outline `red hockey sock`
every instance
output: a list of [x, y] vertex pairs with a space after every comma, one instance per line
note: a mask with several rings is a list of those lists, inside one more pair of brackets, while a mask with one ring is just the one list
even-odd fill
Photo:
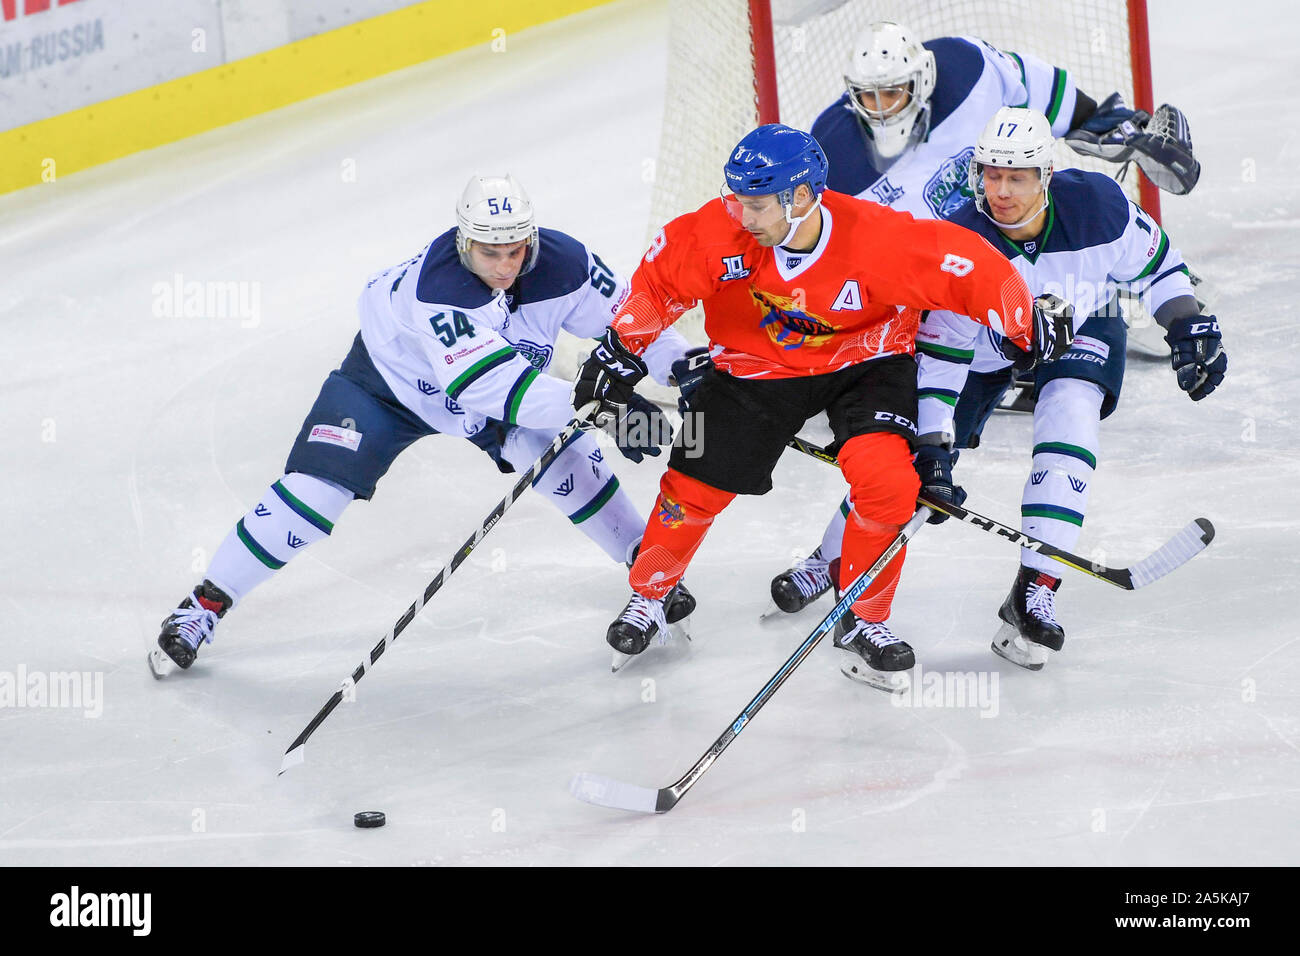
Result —
[[[839, 585], [845, 589], [865, 570], [872, 565], [915, 512], [920, 483], [912, 464], [912, 455], [905, 439], [892, 433], [872, 433], [851, 438], [840, 450], [838, 458], [844, 474], [850, 483], [854, 509], [845, 527]], [[865, 593], [853, 606], [854, 613], [863, 620], [877, 622], [887, 621], [906, 553], [905, 547], [875, 579]]]
[[714, 519], [735, 497], [734, 493], [725, 492], [669, 468], [661, 479], [661, 491], [647, 525], [637, 558], [629, 574], [629, 583], [634, 590], [646, 597], [663, 599], [681, 578]]

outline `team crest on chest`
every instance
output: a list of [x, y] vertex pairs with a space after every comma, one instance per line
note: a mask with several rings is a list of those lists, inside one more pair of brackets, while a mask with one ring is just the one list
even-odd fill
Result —
[[814, 346], [823, 344], [837, 329], [818, 316], [807, 312], [802, 299], [767, 294], [752, 288], [751, 294], [761, 313], [760, 328], [766, 330], [772, 341], [786, 350], [796, 349], [805, 345]]
[[722, 263], [725, 271], [719, 278], [720, 282], [744, 278], [750, 275], [751, 270], [744, 266], [744, 256], [742, 255], [722, 256]]
[[968, 174], [969, 164], [974, 155], [974, 147], [970, 146], [946, 160], [929, 180], [924, 189], [924, 198], [935, 217], [945, 220], [973, 199], [968, 182]]

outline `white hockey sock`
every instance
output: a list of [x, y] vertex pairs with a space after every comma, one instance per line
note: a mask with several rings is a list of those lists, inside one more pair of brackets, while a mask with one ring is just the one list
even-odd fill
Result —
[[[1074, 550], [1086, 514], [1089, 491], [1097, 463], [1102, 390], [1094, 384], [1074, 379], [1058, 379], [1050, 382], [1042, 389], [1035, 408], [1032, 468], [1022, 494], [1022, 531], [1064, 550]], [[1060, 577], [1060, 564], [1029, 549], [1022, 549], [1022, 564]]]
[[269, 578], [305, 547], [329, 535], [335, 523], [353, 497], [353, 493], [334, 484], [306, 474], [292, 473], [281, 478], [266, 491], [256, 506], [242, 518], [221, 544], [204, 576], [237, 602]]
[[[638, 542], [645, 528], [646, 517], [635, 508], [605, 461], [605, 454], [590, 434], [580, 431], [533, 483], [533, 489], [553, 504], [581, 531], [615, 561], [624, 564], [630, 548]], [[524, 471], [537, 460], [555, 438], [543, 432], [520, 428], [512, 431], [503, 445], [502, 454], [519, 471]]]
[[843, 534], [852, 505], [849, 497], [845, 496], [826, 527], [820, 547], [822, 558], [827, 561], [832, 561], [841, 556]]

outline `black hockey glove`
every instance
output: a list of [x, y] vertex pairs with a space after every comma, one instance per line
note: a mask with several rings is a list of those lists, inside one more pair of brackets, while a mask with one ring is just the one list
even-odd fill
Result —
[[1069, 349], [1073, 338], [1073, 309], [1071, 304], [1053, 295], [1039, 295], [1034, 301], [1034, 325], [1033, 350], [1028, 352], [1021, 349], [1008, 338], [1002, 338], [1001, 349], [1005, 357], [1009, 359], [1018, 374], [1027, 372], [1039, 362], [1055, 361]]
[[682, 357], [671, 364], [671, 384], [676, 385], [680, 391], [678, 402], [679, 413], [684, 416], [690, 409], [691, 399], [706, 371], [713, 367], [709, 347], [699, 346], [688, 350]]
[[658, 457], [661, 453], [660, 446], [669, 445], [673, 439], [673, 425], [657, 405], [633, 391], [628, 404], [628, 412], [615, 426], [613, 433], [619, 451], [632, 462], [639, 463], [647, 456]]
[[1221, 334], [1215, 315], [1199, 315], [1172, 320], [1164, 338], [1171, 349], [1171, 362], [1180, 388], [1188, 393], [1192, 401], [1198, 401], [1214, 391], [1223, 381], [1227, 366], [1227, 357], [1221, 345]]
[[[960, 506], [967, 498], [966, 490], [959, 486], [954, 486], [952, 477], [953, 453], [945, 444], [920, 444], [913, 464], [921, 482], [921, 492], [927, 496], [942, 502]], [[931, 524], [939, 524], [949, 519], [949, 515], [934, 510], [926, 521]], [[937, 440], [939, 436], [922, 436], [921, 441], [932, 438]]]
[[599, 407], [588, 415], [587, 422], [610, 431], [626, 410], [634, 394], [635, 385], [649, 372], [643, 360], [626, 348], [612, 327], [606, 329], [605, 333], [579, 370], [575, 383], [572, 401], [575, 409], [579, 409], [593, 401], [599, 402]]
[[1073, 339], [1073, 308], [1071, 304], [1054, 295], [1046, 294], [1037, 297], [1034, 301], [1035, 339], [1035, 358], [1041, 362], [1057, 361], [1069, 349]]

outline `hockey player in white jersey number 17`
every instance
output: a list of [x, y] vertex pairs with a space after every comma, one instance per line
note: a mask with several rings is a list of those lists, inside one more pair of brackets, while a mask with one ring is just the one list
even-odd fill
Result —
[[[1099, 424], [1117, 407], [1124, 373], [1126, 328], [1115, 297], [1118, 286], [1140, 295], [1165, 333], [1178, 386], [1198, 402], [1223, 382], [1227, 362], [1216, 317], [1200, 314], [1182, 258], [1163, 231], [1105, 175], [1071, 169], [1052, 174], [1052, 137], [1046, 117], [1034, 110], [1003, 108], [989, 122], [976, 145], [968, 173], [975, 201], [951, 220], [978, 232], [1008, 257], [1034, 294], [1055, 293], [1073, 304], [1076, 327], [1071, 348], [1058, 359], [1036, 365], [1032, 465], [1022, 493], [1022, 530], [1061, 549], [1073, 550], [1086, 514], [1089, 490], [1099, 458]], [[917, 467], [925, 493], [951, 501], [961, 499], [951, 480], [957, 450], [969, 447], [1008, 384], [1005, 378], [968, 374], [978, 339], [985, 336], [999, 347], [998, 337], [966, 317], [936, 309], [925, 316], [917, 336], [919, 414]], [[1049, 651], [1061, 650], [1065, 632], [1055, 616], [1054, 597], [1060, 583], [1054, 561], [1022, 548], [1021, 568], [998, 615], [1004, 623], [991, 646], [999, 655], [1030, 669], [1041, 669]]]
[[[536, 226], [531, 202], [520, 185], [509, 177], [472, 177], [457, 205], [457, 223], [415, 256], [370, 278], [359, 300], [360, 331], [340, 368], [329, 375], [292, 446], [284, 472], [227, 536], [198, 587], [163, 622], [158, 648], [179, 667], [187, 669], [223, 614], [306, 547], [327, 536], [353, 498], [368, 499], [398, 454], [424, 435], [445, 434], [468, 439], [489, 454], [501, 472], [524, 471], [537, 460], [572, 416], [571, 384], [545, 374], [561, 328], [581, 337], [599, 337], [616, 313], [627, 284], [595, 254], [567, 234]], [[646, 516], [632, 505], [590, 433], [579, 432], [532, 486], [613, 559], [630, 565]], [[659, 453], [672, 434], [656, 407], [643, 399], [632, 411], [647, 416], [642, 427], [620, 431], [620, 451], [634, 461]], [[645, 357], [654, 379], [665, 385], [671, 364], [689, 348], [676, 333]], [[681, 589], [668, 617], [678, 621], [693, 610], [693, 598]], [[166, 662], [155, 652], [150, 659], [157, 675]]]
[[[1118, 163], [1134, 159], [1159, 187], [1180, 194], [1190, 191], [1199, 175], [1185, 118], [1171, 105], [1160, 106], [1154, 117], [1124, 107], [1117, 93], [1100, 104], [1074, 86], [1067, 71], [1029, 54], [1003, 52], [974, 37], [943, 37], [919, 42], [907, 27], [883, 21], [872, 24], [855, 40], [845, 76], [846, 92], [820, 114], [811, 131], [828, 156], [830, 188], [899, 209], [921, 218], [950, 218], [972, 201], [968, 170], [975, 143], [990, 116], [1003, 106], [1032, 108], [1044, 114], [1054, 133], [1077, 151]], [[772, 598], [783, 611], [797, 612], [831, 588], [843, 530], [852, 508], [846, 497], [828, 524], [818, 549], [771, 581]], [[977, 344], [976, 368], [1001, 367], [1001, 356], [982, 342]]]

